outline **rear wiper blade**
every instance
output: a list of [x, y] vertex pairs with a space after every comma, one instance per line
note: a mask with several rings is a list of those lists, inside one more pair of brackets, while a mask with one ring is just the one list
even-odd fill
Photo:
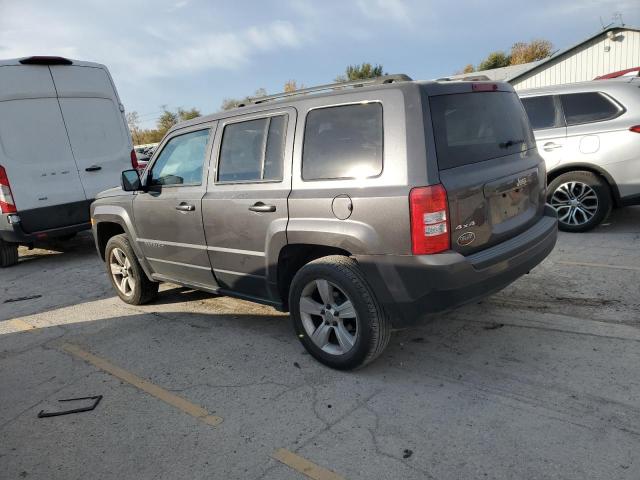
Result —
[[499, 144], [500, 149], [501, 148], [507, 148], [520, 144], [525, 143], [525, 139], [520, 139], [516, 140], [508, 140]]

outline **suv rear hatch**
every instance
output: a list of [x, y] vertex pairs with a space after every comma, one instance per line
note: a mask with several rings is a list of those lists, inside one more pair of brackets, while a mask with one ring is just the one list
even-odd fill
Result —
[[451, 249], [466, 255], [487, 248], [523, 232], [544, 214], [546, 172], [543, 161], [537, 152], [534, 138], [524, 108], [511, 86], [500, 83], [470, 82], [452, 82], [448, 84], [430, 84], [422, 86], [424, 98], [429, 107], [430, 119], [425, 119], [426, 124], [432, 123], [440, 180], [447, 192]]

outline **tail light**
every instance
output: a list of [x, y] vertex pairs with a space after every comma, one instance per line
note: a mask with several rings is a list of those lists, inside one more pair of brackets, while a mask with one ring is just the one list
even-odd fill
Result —
[[11, 213], [17, 213], [17, 211], [12, 194], [8, 178], [6, 171], [4, 167], [0, 166], [0, 210], [2, 214]]
[[446, 189], [440, 184], [431, 186], [412, 188], [409, 198], [410, 204], [412, 251], [414, 255], [433, 254], [450, 249], [450, 240], [448, 218], [448, 203]]
[[132, 149], [130, 155], [131, 162], [132, 168], [136, 169], [140, 169], [140, 165], [138, 161], [138, 159], [136, 153], [134, 149]]
[[629, 128], [629, 129], [631, 132], [640, 133], [640, 125], [636, 125]]

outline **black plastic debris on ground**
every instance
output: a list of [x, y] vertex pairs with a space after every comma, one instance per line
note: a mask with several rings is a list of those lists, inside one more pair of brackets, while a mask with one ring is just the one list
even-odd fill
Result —
[[100, 402], [103, 397], [102, 395], [97, 395], [99, 396], [82, 397], [67, 399], [62, 399], [58, 402], [68, 402], [86, 400], [93, 400], [92, 404], [86, 407], [84, 407], [62, 411], [54, 412], [46, 412], [42, 410], [37, 414], [38, 418], [42, 418], [58, 416], [90, 411], [94, 410]]
[[413, 452], [413, 451], [409, 449], [405, 449], [403, 452], [403, 459], [406, 459], [412, 456]]
[[494, 324], [487, 325], [483, 327], [486, 330], [493, 330], [498, 329], [504, 327], [504, 324], [500, 323], [492, 323]]
[[38, 294], [39, 295], [35, 295], [20, 297], [7, 299], [3, 301], [4, 304], [9, 303], [18, 302], [40, 298], [43, 296]]

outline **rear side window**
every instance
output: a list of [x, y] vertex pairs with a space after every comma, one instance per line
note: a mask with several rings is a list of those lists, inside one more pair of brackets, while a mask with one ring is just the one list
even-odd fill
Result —
[[535, 147], [534, 139], [526, 113], [517, 95], [510, 92], [473, 92], [467, 93], [434, 96], [429, 98], [439, 169], [446, 169], [479, 162], [515, 153]]
[[280, 181], [283, 177], [283, 169], [284, 149], [286, 133], [287, 114], [229, 124], [224, 127], [218, 170], [218, 182]]
[[166, 144], [160, 153], [152, 168], [151, 175], [151, 185], [198, 185], [202, 183], [202, 172], [210, 130], [206, 129], [188, 133], [171, 138]]
[[553, 96], [536, 96], [538, 97], [521, 98], [522, 102], [527, 113], [531, 125], [534, 130], [541, 129], [558, 127], [562, 126], [561, 116], [558, 114]]
[[623, 110], [604, 94], [597, 92], [582, 93], [568, 94], [560, 96], [567, 125], [575, 125], [585, 123], [607, 120], [618, 116]]
[[322, 108], [310, 111], [307, 115], [304, 138], [302, 176], [304, 180], [336, 179], [345, 178], [365, 178], [377, 176], [383, 171], [383, 130], [382, 105], [378, 102]]

